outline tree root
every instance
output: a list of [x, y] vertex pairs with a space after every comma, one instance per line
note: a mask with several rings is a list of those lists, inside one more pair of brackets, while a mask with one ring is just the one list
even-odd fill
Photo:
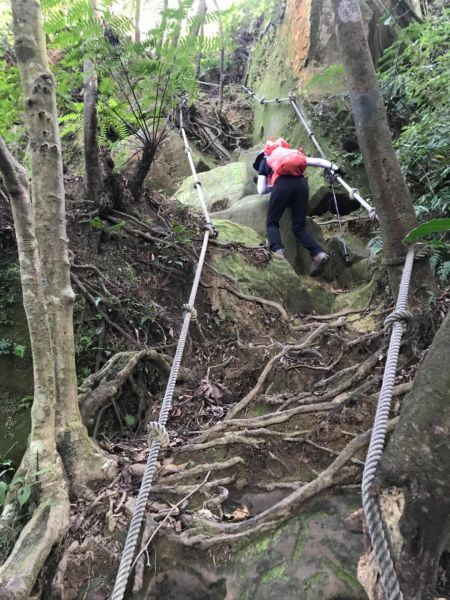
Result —
[[[302, 343], [295, 345], [286, 345], [278, 354], [271, 358], [259, 376], [256, 384], [252, 390], [239, 402], [229, 410], [224, 420], [229, 420], [233, 418], [244, 409], [256, 398], [274, 365], [288, 352], [304, 349], [311, 345], [325, 330], [333, 327], [337, 327], [341, 325], [341, 321], [336, 321], [335, 323], [322, 325], [308, 335]], [[210, 432], [215, 428], [213, 427]]]
[[80, 388], [79, 402], [82, 418], [86, 426], [92, 430], [94, 426], [97, 413], [113, 400], [141, 360], [153, 363], [160, 371], [166, 375], [170, 372], [171, 357], [154, 350], [143, 350], [139, 352], [122, 352], [115, 355], [106, 363], [100, 371], [92, 375], [85, 380]]
[[237, 456], [228, 460], [220, 462], [217, 462], [199, 465], [189, 469], [168, 475], [161, 479], [161, 482], [167, 484], [172, 484], [187, 478], [192, 478], [205, 473], [228, 469], [244, 463], [244, 461], [241, 457]]
[[245, 294], [237, 290], [226, 284], [218, 285], [219, 289], [224, 289], [239, 298], [247, 301], [252, 302], [259, 304], [263, 306], [268, 306], [278, 311], [284, 321], [289, 322], [289, 317], [286, 311], [282, 305], [278, 302], [266, 299], [256, 296]]
[[[69, 527], [70, 506], [67, 481], [64, 477], [60, 460], [55, 457], [54, 463], [49, 467], [49, 472], [45, 474], [45, 481], [38, 484], [39, 492], [39, 503], [31, 518], [22, 530], [12, 550], [4, 564], [0, 568], [0, 597], [5, 600], [28, 600], [37, 577], [53, 547], [59, 543]], [[23, 462], [28, 460], [26, 455]], [[29, 476], [30, 480], [33, 472]]]
[[99, 312], [103, 320], [107, 323], [114, 329], [123, 337], [129, 341], [132, 345], [136, 347], [141, 348], [141, 344], [129, 333], [116, 323], [110, 319], [108, 315], [98, 306], [98, 303], [92, 294], [87, 290], [85, 285], [81, 281], [79, 277], [72, 272], [71, 277], [76, 286], [81, 290], [88, 301], [94, 306], [96, 311]]
[[[195, 516], [192, 521], [193, 528], [175, 538], [181, 543], [188, 546], [198, 546], [204, 549], [220, 544], [241, 540], [261, 531], [266, 531], [280, 524], [292, 516], [298, 507], [325, 490], [345, 480], [348, 475], [341, 470], [349, 463], [355, 454], [366, 446], [370, 439], [371, 429], [357, 436], [348, 443], [331, 464], [312, 481], [302, 486], [268, 509], [245, 521], [227, 524], [211, 521]], [[399, 419], [395, 418], [388, 422], [388, 432], [392, 431]], [[210, 535], [214, 532], [220, 535]], [[205, 529], [210, 532], [205, 534]]]
[[195, 452], [218, 446], [226, 446], [232, 444], [239, 444], [252, 447], [258, 449], [262, 441], [258, 439], [251, 437], [245, 435], [245, 432], [240, 433], [227, 432], [222, 438], [215, 438], [207, 442], [201, 443], [185, 444], [180, 448], [180, 452]]

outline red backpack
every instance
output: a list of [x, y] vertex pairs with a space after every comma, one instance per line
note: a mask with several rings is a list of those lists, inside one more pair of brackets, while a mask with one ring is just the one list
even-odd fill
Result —
[[272, 151], [271, 155], [267, 159], [268, 166], [272, 169], [273, 173], [271, 177], [271, 185], [274, 185], [277, 178], [281, 175], [287, 175], [302, 176], [307, 166], [307, 162], [306, 157], [303, 153], [302, 149], [296, 150], [283, 147], [278, 147]]

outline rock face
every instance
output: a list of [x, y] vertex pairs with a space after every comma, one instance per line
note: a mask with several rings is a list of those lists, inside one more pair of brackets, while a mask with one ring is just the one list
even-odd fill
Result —
[[[253, 180], [254, 173], [250, 166], [243, 163], [233, 162], [224, 166], [218, 167], [210, 171], [199, 174], [199, 179], [202, 185], [202, 189], [209, 209], [213, 212], [223, 210], [229, 207], [246, 196], [256, 192], [256, 186]], [[197, 192], [194, 187], [194, 178], [191, 176], [184, 180], [175, 195], [180, 202], [185, 205], [191, 206], [197, 209], [201, 208]]]
[[[305, 285], [291, 266], [288, 261], [273, 255], [268, 260], [258, 261], [250, 261], [245, 256], [234, 249], [228, 251], [222, 250], [215, 253], [212, 259], [212, 265], [219, 272], [228, 276], [238, 284], [241, 291], [248, 294], [279, 302], [292, 314], [299, 313], [303, 314], [311, 312], [312, 308], [311, 298]], [[219, 232], [218, 241], [223, 242], [234, 241], [247, 246], [253, 247], [264, 244], [263, 238], [251, 228], [225, 220], [215, 219], [215, 224]]]
[[267, 600], [289, 599], [316, 600], [329, 600], [343, 598], [350, 600], [364, 599], [365, 595], [356, 578], [356, 565], [362, 549], [362, 535], [351, 533], [345, 530], [343, 519], [346, 515], [344, 501], [331, 498], [318, 502], [314, 509], [307, 510], [299, 516], [294, 518], [274, 532], [249, 545], [237, 554], [233, 571], [227, 586], [230, 590], [227, 597], [244, 599], [249, 598], [263, 598]]
[[[171, 564], [174, 560], [174, 549], [160, 545], [158, 552], [160, 557], [159, 572], [153, 579], [147, 598], [169, 597], [190, 600], [254, 600], [363, 600], [367, 597], [356, 579], [356, 570], [358, 559], [363, 550], [363, 536], [345, 529], [344, 520], [356, 503], [350, 499], [337, 497], [319, 500], [276, 530], [252, 540], [250, 544], [230, 553], [221, 551], [217, 564], [205, 557], [201, 567], [191, 549], [177, 550], [176, 566]], [[143, 598], [139, 593], [137, 600]]]
[[[224, 211], [212, 214], [212, 219], [228, 219], [236, 223], [250, 227], [265, 239], [266, 231], [266, 218], [269, 199], [269, 194], [261, 196], [257, 195], [247, 196]], [[306, 274], [309, 270], [311, 262], [308, 252], [296, 242], [292, 229], [292, 223], [290, 211], [286, 210], [280, 222], [280, 229], [283, 242], [287, 250], [286, 255], [288, 261], [299, 274]], [[323, 242], [323, 237], [320, 228], [312, 220], [308, 219], [307, 227], [319, 242]]]

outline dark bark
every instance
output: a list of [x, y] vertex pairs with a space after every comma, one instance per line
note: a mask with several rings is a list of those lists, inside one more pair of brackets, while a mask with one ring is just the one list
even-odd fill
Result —
[[397, 563], [400, 583], [404, 598], [413, 598], [417, 600], [430, 600], [435, 598], [437, 572], [440, 558], [448, 543], [450, 532], [450, 496], [449, 492], [450, 470], [450, 369], [448, 363], [450, 340], [450, 313], [445, 319], [436, 335], [431, 347], [417, 374], [412, 391], [404, 400], [399, 423], [392, 436], [383, 457], [378, 483], [384, 488], [392, 486], [400, 488], [405, 498], [405, 506], [400, 522], [400, 531], [404, 540], [403, 548]]
[[[384, 106], [364, 29], [358, 0], [334, 0], [338, 41], [341, 48], [357, 135], [360, 148], [363, 155], [365, 167], [374, 205], [378, 216], [383, 242], [385, 256], [388, 260], [403, 256], [407, 253], [403, 240], [406, 234], [417, 225], [413, 204], [394, 149]], [[430, 285], [431, 273], [427, 264], [422, 261], [416, 264], [412, 287], [414, 292], [424, 285]], [[392, 290], [396, 295], [401, 274], [401, 265], [389, 265], [388, 270]]]
[[156, 147], [152, 144], [148, 144], [143, 147], [142, 154], [138, 162], [132, 181], [129, 182], [129, 186], [134, 200], [139, 201], [142, 193], [144, 182], [156, 154]]
[[102, 176], [100, 158], [99, 154], [98, 133], [97, 105], [98, 93], [98, 82], [94, 64], [91, 60], [87, 59], [84, 64], [84, 147], [85, 175], [85, 189], [87, 197], [97, 205], [101, 196]]

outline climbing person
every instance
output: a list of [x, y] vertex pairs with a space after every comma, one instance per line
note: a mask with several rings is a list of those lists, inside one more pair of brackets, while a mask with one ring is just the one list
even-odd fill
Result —
[[312, 262], [310, 272], [311, 277], [319, 275], [330, 258], [306, 228], [306, 219], [308, 212], [308, 183], [303, 174], [307, 166], [318, 167], [328, 170], [332, 174], [340, 172], [339, 168], [334, 164], [324, 159], [306, 157], [301, 150], [291, 149], [289, 142], [281, 138], [268, 140], [263, 151], [258, 154], [252, 167], [258, 172], [257, 187], [259, 195], [271, 191], [267, 217], [267, 234], [270, 250], [283, 258], [286, 250], [282, 244], [279, 227], [279, 222], [287, 207], [291, 207], [292, 217], [292, 228], [297, 241], [309, 251]]

